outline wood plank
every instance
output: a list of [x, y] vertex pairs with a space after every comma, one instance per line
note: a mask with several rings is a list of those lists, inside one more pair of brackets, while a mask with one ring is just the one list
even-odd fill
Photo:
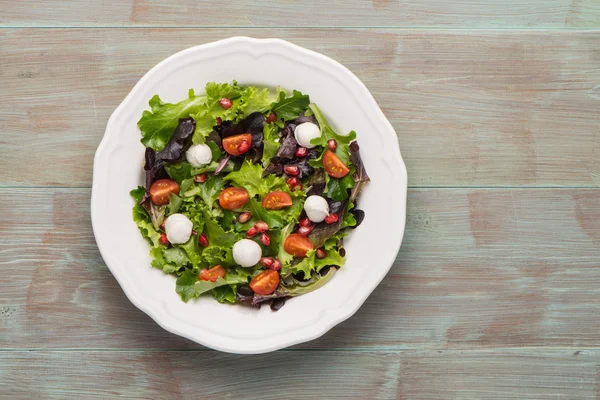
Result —
[[151, 399], [238, 398], [280, 399], [284, 397], [299, 399], [333, 398], [416, 399], [548, 399], [552, 398], [591, 399], [598, 395], [597, 368], [600, 357], [600, 351], [534, 350], [497, 350], [493, 351], [330, 352], [282, 351], [265, 355], [243, 356], [211, 352], [174, 351], [170, 352], [79, 352], [0, 352], [0, 389], [12, 399], [30, 398], [61, 399], [74, 396], [78, 399], [100, 399], [121, 397]]
[[[407, 165], [410, 186], [598, 186], [600, 182], [600, 113], [600, 32], [485, 32], [362, 30], [257, 30], [251, 32], [258, 37], [278, 36], [335, 58], [350, 68], [366, 83], [396, 129]], [[176, 29], [0, 29], [0, 82], [6, 101], [0, 103], [1, 139], [4, 152], [0, 160], [0, 186], [90, 186], [93, 154], [102, 136], [109, 115], [143, 74], [156, 63], [178, 50], [248, 31], [233, 29], [180, 30]], [[28, 154], [29, 168], [13, 168], [23, 163], [23, 154]]]
[[[336, 327], [323, 337], [299, 347], [315, 349], [470, 349], [477, 348], [547, 346], [595, 347], [600, 342], [600, 323], [596, 314], [600, 298], [600, 190], [545, 189], [487, 190], [459, 189], [420, 189], [409, 191], [407, 230], [402, 248], [389, 274], [354, 317]], [[28, 349], [33, 348], [159, 348], [163, 349], [200, 348], [193, 343], [167, 333], [129, 303], [99, 255], [89, 223], [89, 189], [0, 189], [0, 266], [7, 280], [0, 284], [0, 348]]]
[[343, 27], [354, 26], [485, 28], [545, 28], [600, 27], [600, 5], [595, 0], [550, 0], [510, 1], [482, 0], [455, 2], [450, 6], [444, 0], [416, 0], [408, 2], [381, 0], [358, 2], [350, 0], [340, 0], [324, 3], [317, 0], [307, 0], [300, 3], [289, 0], [275, 2], [260, 0], [251, 4], [236, 2], [201, 2], [190, 0], [182, 0], [174, 4], [158, 0], [109, 0], [100, 2], [48, 0], [41, 2], [33, 0], [1, 0], [0, 26], [109, 26], [113, 27], [138, 26], [216, 27], [220, 26], [247, 27]]

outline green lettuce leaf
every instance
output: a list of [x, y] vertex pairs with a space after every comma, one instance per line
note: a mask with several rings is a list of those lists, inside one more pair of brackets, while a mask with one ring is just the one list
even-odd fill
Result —
[[185, 179], [181, 182], [180, 187], [180, 193], [183, 194], [184, 198], [188, 196], [185, 196], [185, 192], [192, 187], [194, 183], [194, 179], [192, 178], [188, 178], [190, 179]]
[[340, 226], [340, 230], [345, 228], [347, 227], [351, 227], [355, 226], [357, 222], [354, 216], [350, 211], [354, 208], [354, 204], [350, 200], [347, 204], [345, 209], [341, 227]]
[[204, 183], [193, 183], [189, 189], [185, 191], [184, 196], [189, 197], [199, 196], [204, 202], [208, 208], [208, 209], [212, 209], [215, 202], [218, 198], [225, 184], [222, 177], [219, 176], [209, 175], [207, 179]]
[[186, 267], [191, 266], [195, 271], [202, 267], [207, 267], [206, 263], [202, 261], [200, 254], [201, 251], [197, 242], [197, 237], [193, 234], [189, 241], [181, 245], [174, 245], [170, 247], [161, 246], [152, 248], [150, 254], [153, 257], [152, 266], [156, 268], [161, 269], [166, 273], [182, 272]]
[[289, 271], [289, 266], [293, 260], [293, 256], [288, 253], [284, 250], [284, 244], [285, 240], [293, 231], [296, 222], [293, 222], [288, 224], [280, 230], [271, 233], [271, 247], [277, 249], [277, 253], [276, 256], [279, 260], [282, 266], [282, 276], [288, 275]]
[[305, 95], [298, 91], [294, 90], [292, 96], [286, 97], [285, 91], [280, 90], [277, 95], [277, 101], [271, 105], [271, 110], [277, 115], [278, 119], [291, 120], [295, 120], [299, 115], [299, 114], [307, 109], [310, 103], [310, 99], [308, 95]]
[[[181, 186], [184, 180], [193, 179], [195, 175], [201, 174], [207, 172], [207, 173], [214, 172], [217, 168], [218, 162], [214, 161], [209, 164], [198, 168], [195, 168], [186, 161], [181, 161], [183, 162], [169, 165], [165, 164], [165, 169], [168, 175]], [[234, 168], [234, 163], [230, 160], [223, 169], [223, 172], [231, 172]]]
[[200, 187], [200, 196], [204, 201], [208, 207], [213, 207], [214, 203], [218, 198], [225, 185], [225, 183], [221, 176], [210, 175], [205, 183], [198, 184]]
[[135, 201], [135, 204], [132, 211], [133, 219], [143, 237], [149, 240], [153, 246], [160, 246], [160, 234], [154, 226], [150, 217], [144, 208], [139, 204], [145, 192], [145, 188], [140, 186], [129, 193]]
[[263, 142], [264, 146], [263, 153], [263, 164], [266, 166], [268, 162], [271, 158], [276, 156], [279, 145], [279, 128], [276, 124], [273, 123], [269, 124], [265, 124], [263, 128], [263, 132], [264, 138]]
[[230, 231], [234, 229], [234, 225], [237, 221], [236, 215], [232, 211], [228, 210], [221, 210], [222, 214], [221, 216], [217, 217], [217, 219], [218, 223], [222, 226], [225, 231]]
[[295, 274], [299, 272], [303, 272], [304, 279], [308, 279], [312, 274], [315, 269], [315, 249], [308, 251], [305, 257], [301, 259], [299, 263], [295, 265], [290, 267], [291, 273]]
[[[347, 135], [338, 135], [328, 123], [324, 116], [316, 104], [310, 104], [309, 106], [318, 122], [321, 129], [321, 136], [312, 140], [311, 143], [323, 147], [327, 147], [327, 141], [331, 139], [335, 139], [337, 143], [337, 147], [335, 153], [347, 166], [351, 166], [349, 150], [348, 149], [350, 142], [356, 139], [356, 134], [353, 130]], [[320, 167], [322, 167], [322, 157], [319, 158]], [[313, 162], [309, 163], [314, 167]]]
[[166, 263], [174, 265], [178, 267], [183, 267], [191, 263], [184, 249], [180, 247], [172, 247], [170, 248], [165, 248], [163, 251], [163, 256]]
[[235, 303], [236, 299], [237, 285], [224, 285], [216, 288], [212, 290], [213, 295], [216, 300], [220, 303]]
[[210, 246], [218, 246], [226, 248], [231, 248], [239, 238], [233, 231], [226, 231], [213, 219], [209, 213], [205, 211], [204, 214], [205, 232]]
[[187, 216], [193, 224], [193, 229], [197, 232], [204, 232], [205, 220], [206, 205], [202, 202], [184, 202], [179, 211]]
[[327, 255], [325, 258], [321, 259], [315, 257], [314, 265], [315, 267], [315, 271], [320, 272], [325, 266], [332, 265], [342, 267], [345, 263], [345, 257], [342, 256], [337, 248], [337, 242], [339, 238], [337, 233], [334, 237], [328, 239], [325, 243], [323, 247]]
[[335, 201], [345, 201], [348, 197], [348, 190], [354, 187], [355, 182], [353, 176], [354, 167], [351, 167], [350, 171], [347, 175], [340, 179], [334, 178], [328, 176], [326, 189], [324, 193], [330, 198]]
[[263, 177], [263, 168], [258, 164], [253, 164], [250, 160], [246, 160], [238, 171], [234, 171], [225, 176], [224, 179], [230, 181], [239, 187], [246, 189], [251, 197], [259, 195], [263, 196], [272, 191], [277, 190], [289, 190], [284, 178], [271, 174], [264, 178]]
[[153, 148], [154, 150], [159, 151], [165, 146], [173, 134], [179, 122], [179, 119], [188, 117], [193, 113], [198, 111], [206, 101], [206, 97], [202, 96], [196, 96], [193, 89], [189, 89], [188, 98], [176, 104], [164, 103], [157, 94], [148, 102], [152, 111], [145, 110], [141, 118], [138, 122], [138, 126], [141, 130], [142, 136], [141, 140], [144, 146]]
[[256, 87], [250, 86], [244, 90], [244, 92], [242, 95], [242, 103], [241, 108], [243, 116], [249, 115], [255, 112], [259, 112], [264, 113], [269, 110], [272, 103], [273, 99], [270, 94], [270, 91], [266, 88], [259, 91]]
[[292, 196], [292, 205], [286, 208], [279, 210], [273, 211], [274, 214], [279, 215], [285, 224], [292, 222], [297, 222], [303, 210], [304, 203], [304, 199], [306, 196], [305, 192], [301, 191], [295, 191]]
[[145, 187], [139, 186], [137, 188], [130, 191], [130, 196], [134, 199], [136, 204], [139, 204], [142, 200], [146, 191]]
[[[224, 121], [235, 120], [237, 115], [241, 113], [240, 107], [242, 103], [242, 96], [244, 88], [240, 86], [234, 80], [233, 84], [208, 82], [205, 89], [206, 93], [206, 101], [203, 106], [195, 113], [190, 115], [196, 122], [196, 129], [192, 140], [194, 144], [204, 143], [206, 137], [213, 129], [216, 123], [216, 118], [220, 118]], [[226, 98], [232, 101], [232, 106], [228, 109], [223, 108], [219, 101], [224, 98]]]
[[232, 255], [232, 247], [226, 247], [210, 245], [204, 249], [202, 253], [202, 257], [208, 266], [222, 265], [224, 267], [231, 267], [236, 265]]
[[202, 259], [200, 255], [202, 251], [200, 246], [198, 242], [198, 238], [197, 235], [192, 235], [186, 244], [177, 245], [184, 250], [186, 254], [194, 269], [196, 269], [205, 266], [202, 262]]
[[172, 192], [169, 203], [167, 206], [166, 211], [166, 216], [172, 215], [173, 214], [178, 213], [179, 210], [182, 204], [182, 199], [178, 196]]
[[239, 268], [228, 271], [224, 277], [219, 277], [216, 282], [198, 280], [199, 275], [199, 271], [187, 270], [176, 280], [176, 291], [181, 297], [184, 302], [187, 302], [189, 299], [196, 298], [202, 294], [218, 287], [226, 285], [247, 284], [251, 272]]
[[166, 248], [162, 246], [157, 247], [152, 247], [150, 253], [152, 260], [151, 264], [153, 268], [161, 269], [164, 273], [170, 274], [178, 271], [179, 267], [175, 264], [169, 264], [165, 258], [163, 253]]
[[168, 175], [174, 180], [181, 186], [182, 182], [187, 179], [192, 179], [195, 175], [193, 173], [194, 167], [190, 164], [185, 161], [177, 164], [173, 164], [171, 165], [165, 164], [164, 167]]

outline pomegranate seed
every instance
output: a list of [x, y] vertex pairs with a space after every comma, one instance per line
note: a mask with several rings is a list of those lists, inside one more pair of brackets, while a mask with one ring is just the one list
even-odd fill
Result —
[[219, 126], [222, 124], [222, 119], [221, 117], [217, 117], [216, 120], [216, 125]]
[[260, 240], [265, 246], [269, 246], [271, 242], [271, 240], [269, 236], [265, 233], [263, 233], [262, 232]]
[[298, 147], [298, 148], [296, 151], [295, 156], [300, 158], [302, 157], [306, 157], [308, 154], [308, 149], [305, 147]]
[[269, 228], [268, 224], [266, 222], [262, 221], [256, 221], [254, 225], [254, 228], [256, 228], [258, 232], [262, 233], [266, 232]]
[[194, 181], [198, 183], [202, 183], [206, 182], [208, 177], [207, 173], [203, 173], [203, 174], [196, 175], [194, 178]]
[[298, 178], [294, 177], [290, 178], [286, 181], [288, 185], [292, 188], [296, 187], [299, 183], [299, 182]]
[[227, 110], [232, 107], [232, 101], [226, 98], [222, 98], [220, 101], [221, 106], [226, 110]]
[[324, 249], [322, 248], [318, 248], [316, 251], [316, 257], [319, 259], [324, 259], [327, 255]]
[[298, 166], [296, 165], [285, 165], [283, 169], [285, 173], [291, 176], [298, 176], [300, 171]]
[[238, 220], [241, 223], [245, 223], [251, 219], [252, 217], [252, 213], [250, 212], [244, 212], [239, 215]]
[[208, 244], [208, 240], [205, 234], [203, 233], [201, 234], [200, 234], [198, 238], [199, 244], [203, 246], [203, 247], [207, 247], [209, 243]]
[[260, 264], [264, 266], [269, 268], [273, 265], [274, 261], [273, 258], [267, 257], [262, 257], [260, 260]]
[[301, 184], [299, 184], [294, 187], [294, 191], [302, 191], [303, 189], [303, 185]]
[[255, 236], [258, 232], [259, 231], [255, 228], [253, 227], [249, 229], [246, 234], [247, 238], [251, 238]]
[[281, 264], [279, 260], [278, 259], [274, 259], [273, 264], [271, 267], [268, 267], [272, 270], [273, 270], [277, 271], [281, 269]]
[[298, 232], [300, 235], [307, 236], [312, 232], [313, 228], [309, 226], [301, 226], [300, 228], [299, 226]]
[[312, 224], [311, 223], [310, 219], [306, 217], [307, 218], [304, 218], [299, 221], [299, 225], [303, 227], [308, 227]]
[[333, 152], [335, 152], [337, 148], [337, 143], [335, 139], [331, 139], [327, 141], [327, 143], [328, 149], [332, 151]]
[[266, 119], [266, 122], [269, 123], [275, 122], [277, 119], [277, 117], [275, 113], [273, 112], [271, 112]]
[[327, 224], [331, 224], [337, 222], [339, 218], [337, 214], [331, 213], [333, 214], [329, 214], [325, 219], [325, 221]]
[[250, 149], [251, 145], [251, 144], [249, 141], [245, 140], [238, 145], [237, 150], [240, 154], [244, 154], [245, 153]]
[[165, 245], [165, 246], [169, 244], [169, 242], [166, 233], [161, 233], [160, 238], [159, 240], [160, 244]]

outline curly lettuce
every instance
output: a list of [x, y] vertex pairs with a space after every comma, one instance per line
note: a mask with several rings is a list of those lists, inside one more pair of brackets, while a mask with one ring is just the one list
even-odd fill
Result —
[[281, 177], [274, 175], [269, 175], [263, 179], [263, 169], [259, 164], [255, 164], [248, 160], [246, 160], [238, 171], [231, 172], [223, 178], [237, 186], [242, 187], [248, 191], [250, 197], [254, 197], [258, 195], [263, 196], [274, 190], [289, 190], [285, 180]]
[[279, 90], [277, 99], [278, 100], [271, 105], [271, 109], [277, 116], [277, 118], [285, 120], [294, 120], [302, 113], [306, 111], [310, 103], [310, 99], [308, 95], [305, 95], [295, 89], [290, 97], [286, 97], [286, 92], [282, 90]]
[[132, 211], [133, 219], [138, 227], [142, 237], [148, 239], [153, 246], [159, 246], [160, 234], [152, 222], [151, 218], [145, 209], [139, 204], [147, 190], [141, 186], [129, 192], [131, 196], [135, 201], [135, 205]]

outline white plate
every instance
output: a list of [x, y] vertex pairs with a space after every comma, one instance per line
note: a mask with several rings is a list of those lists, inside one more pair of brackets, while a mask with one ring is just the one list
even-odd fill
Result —
[[[236, 37], [187, 49], [168, 58], [150, 70], [137, 84], [109, 119], [104, 137], [95, 155], [91, 209], [94, 234], [104, 260], [132, 303], [151, 317], [166, 330], [217, 350], [236, 353], [263, 353], [317, 338], [339, 323], [353, 315], [390, 269], [400, 247], [405, 227], [407, 175], [394, 130], [363, 83], [345, 67], [329, 58], [281, 40]], [[347, 262], [325, 286], [314, 292], [289, 300], [279, 312], [272, 312], [268, 306], [258, 310], [242, 306], [218, 304], [210, 295], [184, 304], [175, 291], [175, 278], [150, 266], [149, 245], [142, 238], [132, 219], [131, 211], [133, 204], [128, 191], [144, 183], [142, 166], [144, 152], [137, 123], [150, 98], [157, 93], [164, 101], [177, 102], [187, 97], [188, 89], [194, 88], [199, 95], [208, 81], [227, 82], [237, 80], [240, 84], [295, 89], [310, 95], [311, 101], [317, 103], [333, 127], [342, 134], [356, 130], [362, 156], [371, 181], [359, 198], [359, 207], [365, 211], [366, 217], [359, 228], [351, 232], [345, 243]]]

